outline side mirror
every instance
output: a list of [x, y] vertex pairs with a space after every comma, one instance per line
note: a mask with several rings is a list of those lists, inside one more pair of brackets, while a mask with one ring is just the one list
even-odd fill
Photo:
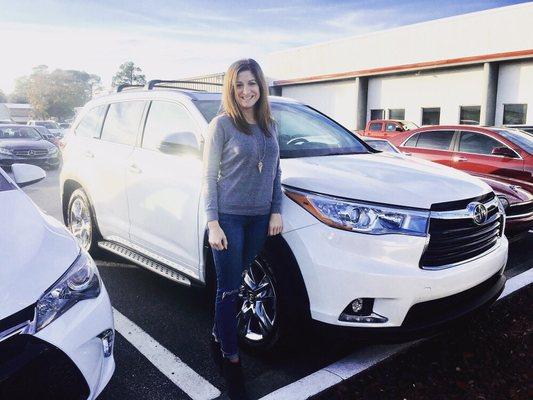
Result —
[[505, 146], [501, 146], [503, 147], [497, 147], [492, 150], [491, 154], [494, 155], [502, 156], [512, 158], [517, 158], [517, 156], [515, 152], [509, 148]]
[[191, 153], [196, 155], [200, 154], [200, 147], [197, 142], [196, 135], [192, 132], [186, 131], [181, 132], [175, 132], [171, 133], [164, 137], [162, 141], [159, 146], [159, 150], [164, 153], [169, 154], [180, 154]]
[[402, 127], [398, 126], [397, 126], [395, 130], [397, 132], [403, 132], [405, 131]]
[[22, 164], [16, 163], [12, 165], [12, 170], [15, 183], [21, 188], [38, 182], [46, 177], [46, 172], [41, 168], [37, 166], [28, 164]]

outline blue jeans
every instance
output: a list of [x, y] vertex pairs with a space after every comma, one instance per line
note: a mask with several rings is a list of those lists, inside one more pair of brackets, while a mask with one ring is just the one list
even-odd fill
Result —
[[249, 216], [219, 213], [219, 223], [228, 241], [228, 248], [224, 250], [212, 249], [217, 278], [217, 288], [215, 304], [215, 315], [213, 331], [216, 340], [220, 342], [222, 352], [225, 357], [232, 357], [238, 355], [237, 332], [237, 321], [236, 317], [239, 291], [242, 281], [243, 272], [253, 261], [262, 249], [268, 233], [270, 214]]

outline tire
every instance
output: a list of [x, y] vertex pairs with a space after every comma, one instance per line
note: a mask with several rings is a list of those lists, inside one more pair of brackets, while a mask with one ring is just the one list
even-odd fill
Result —
[[80, 188], [75, 190], [70, 197], [67, 210], [67, 227], [77, 240], [81, 247], [94, 256], [100, 254], [97, 242], [102, 238], [98, 230], [90, 202], [84, 191]]
[[239, 306], [237, 315], [239, 340], [241, 345], [248, 351], [263, 354], [287, 344], [291, 343], [295, 333], [300, 331], [305, 321], [301, 313], [295, 312], [305, 306], [299, 296], [294, 296], [295, 291], [291, 290], [293, 282], [285, 272], [285, 266], [276, 262], [274, 258], [263, 251], [254, 261], [249, 269], [245, 270], [243, 283], [239, 299]]

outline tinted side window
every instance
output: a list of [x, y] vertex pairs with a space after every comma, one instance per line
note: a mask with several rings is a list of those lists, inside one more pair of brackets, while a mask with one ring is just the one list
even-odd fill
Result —
[[104, 115], [105, 115], [106, 105], [101, 105], [90, 110], [82, 119], [75, 130], [75, 135], [82, 137], [95, 138], [100, 137], [100, 132]]
[[416, 147], [421, 148], [431, 149], [448, 150], [450, 146], [454, 133], [454, 131], [449, 131], [443, 130], [441, 131], [433, 131], [421, 132]]
[[397, 126], [395, 123], [387, 123], [386, 126], [385, 130], [389, 132], [391, 131], [395, 131]]
[[369, 129], [371, 131], [381, 131], [382, 128], [382, 124], [380, 123], [371, 123]]
[[459, 144], [459, 151], [479, 154], [483, 154], [490, 155], [493, 149], [497, 147], [501, 147], [505, 145], [492, 138], [486, 135], [480, 133], [474, 132], [462, 132]]
[[190, 116], [185, 108], [175, 103], [160, 101], [154, 101], [151, 105], [148, 115], [144, 132], [142, 147], [151, 150], [159, 150], [160, 145], [164, 138], [171, 133], [184, 132], [196, 132], [196, 126], [194, 121]]
[[416, 145], [418, 138], [419, 134], [416, 134], [412, 136], [405, 142], [404, 146], [411, 147], [416, 147]]
[[130, 145], [134, 145], [135, 143], [139, 125], [145, 105], [145, 101], [131, 101], [129, 102], [114, 103], [110, 105], [104, 124], [102, 131], [102, 139], [113, 142]]

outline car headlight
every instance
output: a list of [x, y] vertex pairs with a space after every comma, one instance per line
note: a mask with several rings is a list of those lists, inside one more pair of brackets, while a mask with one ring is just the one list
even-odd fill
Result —
[[54, 147], [49, 148], [48, 150], [48, 154], [56, 154], [58, 152], [58, 148], [54, 146]]
[[42, 329], [59, 317], [74, 305], [80, 301], [97, 297], [100, 293], [100, 281], [96, 267], [94, 262], [87, 252], [82, 250], [76, 260], [72, 265], [55, 284], [54, 284], [41, 296], [36, 305], [35, 320], [35, 332]]
[[321, 221], [329, 226], [340, 229], [373, 235], [394, 234], [403, 234], [417, 236], [426, 236], [429, 217], [429, 211], [398, 208], [391, 206], [340, 199], [334, 197], [309, 193], [285, 188], [285, 194]]
[[11, 155], [13, 154], [12, 151], [6, 148], [0, 147], [0, 154], [7, 155]]

